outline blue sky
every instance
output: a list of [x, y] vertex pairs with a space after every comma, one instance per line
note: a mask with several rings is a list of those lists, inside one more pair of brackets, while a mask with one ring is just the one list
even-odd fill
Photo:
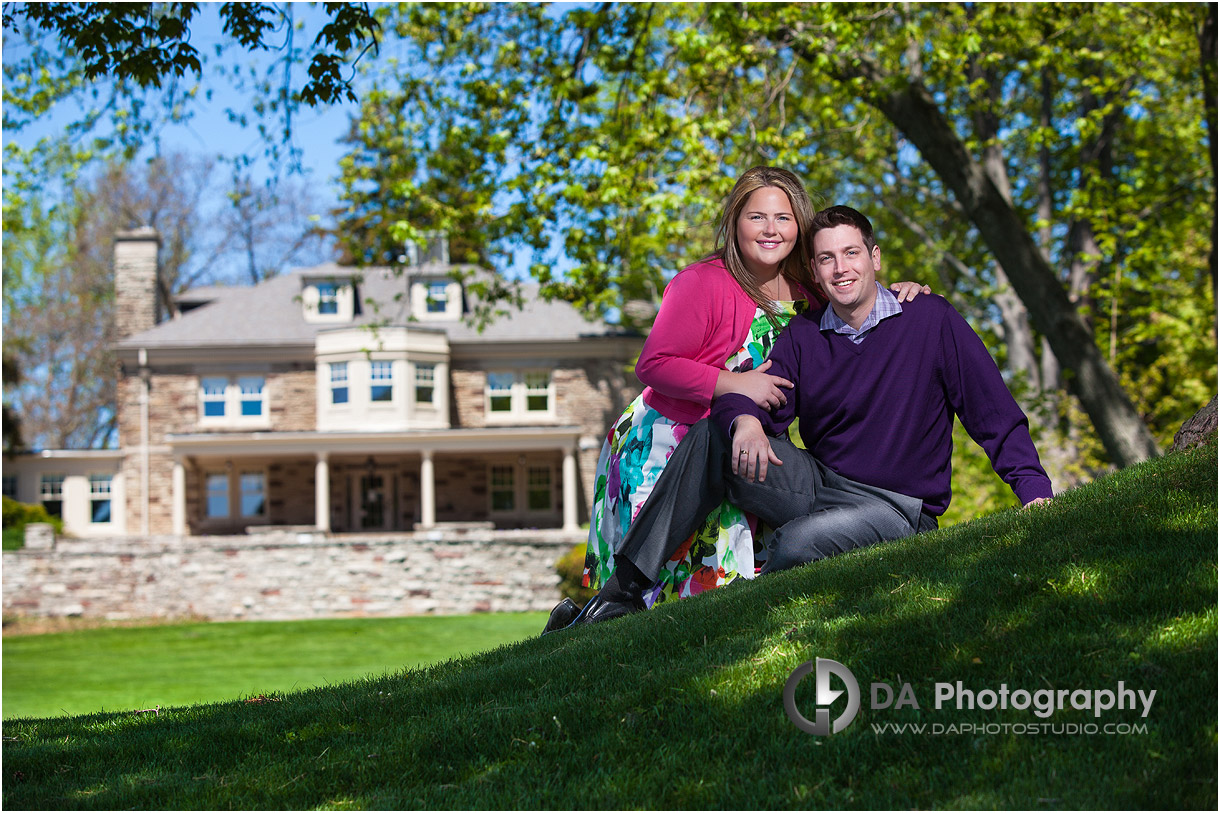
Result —
[[[266, 145], [253, 122], [245, 127], [230, 121], [225, 108], [250, 113], [255, 94], [235, 87], [231, 80], [218, 76], [221, 65], [257, 65], [263, 71], [277, 53], [249, 54], [234, 46], [221, 58], [215, 56], [216, 47], [225, 42], [220, 33], [218, 4], [204, 2], [191, 28], [190, 42], [205, 58], [202, 77], [186, 76], [183, 86], [199, 85], [200, 91], [190, 108], [192, 115], [185, 123], [166, 125], [156, 133], [156, 143], [146, 143], [140, 157], [149, 158], [159, 150], [164, 153], [182, 151], [193, 155], [232, 159], [243, 155], [252, 159], [251, 172], [257, 180], [266, 180], [272, 173], [264, 153]], [[345, 151], [339, 140], [347, 130], [349, 117], [359, 111], [358, 103], [347, 102], [316, 108], [303, 107], [293, 120], [293, 142], [301, 151], [301, 162], [310, 186], [316, 196], [317, 214], [325, 218], [328, 210], [338, 204], [338, 162]], [[86, 101], [73, 98], [58, 104], [49, 114], [35, 121], [20, 132], [4, 131], [4, 139], [28, 147], [44, 136], [61, 134], [65, 126], [81, 117]], [[312, 41], [320, 26], [320, 12], [309, 4], [294, 4], [294, 13], [306, 20], [304, 32], [298, 32], [298, 42]], [[218, 166], [214, 179], [215, 206], [222, 206], [227, 170]], [[22, 48], [14, 39], [5, 38], [5, 62], [21, 57]], [[293, 66], [293, 85], [299, 88], [306, 78], [305, 63]], [[211, 92], [211, 98], [204, 98], [204, 91]]]
[[[261, 75], [280, 53], [274, 51], [251, 54], [221, 35], [218, 3], [203, 3], [191, 26], [190, 43], [204, 57], [203, 75], [179, 80], [185, 89], [198, 84], [199, 94], [190, 105], [191, 118], [182, 124], [166, 125], [158, 131], [156, 144], [147, 143], [141, 157], [180, 151], [195, 155], [231, 159], [244, 155], [253, 161], [250, 170], [256, 180], [265, 180], [273, 174], [265, 154], [267, 147], [254, 122], [245, 127], [230, 121], [225, 109], [232, 109], [252, 116], [256, 93], [236, 87], [231, 78], [220, 75], [221, 68], [252, 67]], [[338, 205], [339, 160], [347, 150], [338, 142], [347, 130], [350, 117], [358, 113], [359, 103], [346, 102], [317, 108], [302, 107], [293, 119], [293, 144], [301, 150], [301, 164], [315, 199], [314, 214], [329, 223], [328, 211]], [[20, 133], [5, 132], [4, 137], [27, 147], [43, 135], [60, 133], [66, 124], [79, 118], [84, 109], [76, 99], [60, 105]], [[305, 24], [294, 36], [298, 47], [310, 44], [327, 18], [314, 4], [294, 3], [291, 8], [298, 21]], [[219, 165], [213, 180], [212, 210], [223, 208], [228, 169]], [[514, 263], [504, 271], [511, 277], [528, 277], [529, 251], [515, 251]], [[293, 65], [292, 86], [299, 89], [306, 79], [306, 62]], [[568, 265], [560, 242], [551, 248], [555, 266], [561, 269]], [[20, 46], [11, 39], [6, 45], [6, 57], [20, 57]], [[331, 256], [301, 257], [295, 265], [326, 261]], [[383, 42], [382, 57], [392, 54], [393, 42]], [[224, 56], [215, 55], [219, 46], [228, 46]], [[371, 62], [379, 58], [372, 51], [364, 58]], [[276, 42], [283, 35], [273, 34], [268, 39]], [[274, 127], [276, 121], [267, 118], [264, 124]], [[210, 100], [203, 98], [204, 91], [211, 94]]]

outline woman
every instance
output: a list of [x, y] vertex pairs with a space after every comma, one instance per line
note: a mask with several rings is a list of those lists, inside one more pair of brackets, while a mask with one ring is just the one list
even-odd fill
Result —
[[[693, 423], [708, 415], [712, 398], [728, 392], [743, 393], [764, 408], [784, 403], [792, 382], [767, 374], [770, 349], [791, 318], [824, 298], [812, 283], [810, 256], [804, 238], [814, 210], [801, 181], [787, 170], [755, 166], [740, 177], [725, 202], [716, 230], [716, 251], [680, 272], [666, 287], [658, 314], [636, 365], [636, 375], [647, 386], [610, 429], [598, 462], [584, 577], [585, 586], [597, 588], [613, 573], [615, 551], [677, 445]], [[764, 550], [755, 540], [759, 528], [736, 507], [725, 501], [674, 556], [644, 596], [647, 607], [670, 598], [692, 595], [728, 583], [738, 576], [755, 577], [755, 556]], [[547, 630], [565, 625], [580, 609], [567, 599], [553, 611]], [[901, 300], [912, 298], [921, 286], [905, 283], [898, 287]]]

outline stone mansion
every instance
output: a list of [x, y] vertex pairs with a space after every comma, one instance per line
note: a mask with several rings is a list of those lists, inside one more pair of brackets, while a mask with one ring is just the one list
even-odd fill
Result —
[[23, 502], [42, 503], [77, 537], [228, 535], [286, 527], [333, 533], [415, 531], [468, 523], [497, 528], [553, 528], [574, 531], [587, 519], [596, 461], [606, 430], [640, 388], [630, 370], [643, 338], [599, 321], [587, 321], [569, 304], [537, 300], [537, 287], [525, 285], [526, 305], [494, 320], [481, 332], [468, 322], [473, 296], [452, 272], [487, 273], [450, 265], [443, 240], [426, 249], [423, 260], [396, 272], [384, 268], [352, 269], [330, 264], [285, 273], [252, 287], [207, 288], [180, 294], [170, 307], [158, 297], [158, 236], [149, 228], [120, 233], [115, 246], [119, 442], [117, 450], [51, 450], [5, 459], [3, 493]]

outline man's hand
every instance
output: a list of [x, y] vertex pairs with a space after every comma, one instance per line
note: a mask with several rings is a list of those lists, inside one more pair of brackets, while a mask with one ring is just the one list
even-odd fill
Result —
[[1027, 509], [1036, 506], [1042, 505], [1050, 502], [1053, 498], [1038, 497], [1025, 504], [1023, 508]]
[[931, 294], [932, 292], [929, 286], [907, 281], [890, 284], [890, 290], [893, 292], [900, 303], [912, 300], [919, 294]]
[[732, 443], [732, 471], [744, 479], [761, 482], [765, 481], [768, 464], [782, 465], [782, 461], [774, 452], [759, 420], [752, 416], [738, 416], [734, 423]]

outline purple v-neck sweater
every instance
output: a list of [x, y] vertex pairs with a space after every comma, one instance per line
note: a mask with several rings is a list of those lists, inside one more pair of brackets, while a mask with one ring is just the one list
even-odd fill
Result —
[[1054, 494], [1030, 436], [1027, 418], [1010, 394], [984, 344], [955, 309], [942, 296], [922, 295], [902, 305], [903, 313], [881, 321], [859, 346], [844, 336], [819, 329], [821, 310], [794, 318], [773, 348], [769, 373], [795, 382], [786, 405], [769, 414], [740, 394], [727, 394], [714, 402], [711, 416], [727, 433], [734, 419], [742, 414], [758, 416], [768, 434], [784, 433], [795, 416], [806, 447], [821, 461], [844, 477], [922, 499], [927, 513], [943, 515], [951, 499], [952, 421], [956, 413], [972, 438], [985, 450], [995, 470], [1023, 503]]

